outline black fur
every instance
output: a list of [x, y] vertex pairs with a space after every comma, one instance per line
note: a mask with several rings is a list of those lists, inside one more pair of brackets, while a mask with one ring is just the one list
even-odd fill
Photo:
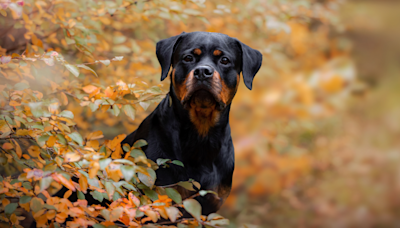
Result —
[[[144, 149], [147, 157], [155, 161], [159, 158], [165, 158], [183, 161], [184, 168], [173, 164], [168, 168], [161, 168], [156, 171], [157, 177], [156, 185], [162, 186], [188, 180], [192, 178], [200, 183], [203, 189], [210, 190], [223, 189], [229, 192], [232, 182], [232, 176], [234, 168], [234, 148], [232, 142], [229, 120], [230, 103], [220, 110], [219, 118], [215, 125], [211, 127], [206, 136], [200, 136], [190, 118], [189, 112], [178, 98], [171, 81], [170, 92], [157, 107], [141, 124], [138, 129], [125, 138], [121, 145], [127, 143], [131, 145], [141, 138], [148, 142], [148, 146]], [[196, 32], [192, 33], [184, 33], [158, 42], [156, 53], [162, 69], [161, 80], [165, 79], [172, 65], [175, 70], [175, 83], [183, 82], [191, 70], [197, 66], [206, 64], [216, 69], [224, 82], [229, 88], [235, 87], [238, 82], [236, 76], [243, 72], [244, 83], [250, 90], [255, 75], [261, 66], [262, 56], [260, 52], [255, 50], [235, 39], [225, 35], [216, 33]], [[216, 213], [223, 201], [217, 199], [208, 193], [207, 197], [198, 197], [203, 209], [202, 214]], [[195, 61], [188, 63], [181, 60], [185, 55], [190, 53], [195, 48], [201, 48], [202, 55], [194, 55]], [[228, 57], [232, 63], [226, 65], [219, 64], [222, 56], [214, 56], [210, 53], [215, 49], [221, 50], [224, 56]]]

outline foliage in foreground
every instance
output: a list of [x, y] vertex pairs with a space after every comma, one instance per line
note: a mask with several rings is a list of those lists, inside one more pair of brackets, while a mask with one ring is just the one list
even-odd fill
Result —
[[[111, 25], [110, 17], [128, 20], [147, 20], [150, 16], [165, 17], [172, 14], [181, 17], [199, 14], [195, 9], [182, 9], [185, 1], [175, 3], [178, 8], [172, 9], [163, 8], [163, 3], [142, 1], [119, 1], [113, 2], [91, 1], [65, 3], [61, 2], [25, 1], [13, 1], [1, 5], [2, 23], [14, 21], [10, 28], [25, 28], [23, 37], [30, 42], [24, 46], [22, 53], [5, 54], [0, 57], [0, 73], [4, 80], [5, 84], [0, 85], [1, 96], [0, 137], [0, 163], [13, 171], [14, 175], [0, 178], [0, 220], [14, 227], [20, 227], [28, 211], [32, 214], [38, 227], [61, 227], [65, 221], [68, 227], [142, 226], [146, 224], [169, 225], [177, 223], [179, 227], [210, 226], [226, 225], [229, 221], [216, 214], [201, 216], [201, 205], [193, 198], [215, 193], [207, 191], [195, 191], [201, 187], [197, 181], [189, 180], [164, 187], [154, 186], [156, 178], [155, 171], [159, 166], [184, 165], [179, 161], [160, 159], [156, 163], [148, 159], [141, 149], [147, 143], [143, 140], [137, 141], [132, 147], [120, 144], [126, 135], [119, 135], [111, 140], [104, 139], [103, 131], [94, 131], [82, 136], [78, 131], [73, 112], [65, 108], [71, 103], [77, 103], [89, 109], [93, 115], [97, 112], [103, 113], [107, 112], [114, 116], [124, 113], [128, 118], [135, 119], [137, 105], [145, 109], [151, 104], [163, 98], [165, 94], [159, 86], [149, 87], [146, 82], [137, 79], [137, 84], [129, 83], [119, 80], [112, 84], [87, 83], [98, 78], [95, 68], [118, 74], [118, 62], [134, 61], [134, 57], [127, 60], [121, 56], [97, 55], [96, 50], [104, 53], [111, 48], [107, 44], [110, 38], [115, 45], [112, 51], [122, 54], [141, 51], [139, 45], [122, 34], [113, 37], [99, 32], [103, 25], [110, 29], [115, 28], [115, 24]], [[99, 205], [89, 205], [84, 194], [90, 194], [99, 201], [108, 200], [112, 202], [106, 207]], [[190, 198], [183, 199], [176, 189], [177, 185], [194, 192]], [[51, 196], [63, 186], [69, 189], [62, 198]], [[71, 202], [67, 199], [73, 192], [77, 192], [78, 198], [77, 202]], [[182, 213], [185, 209], [194, 218], [182, 218]], [[20, 38], [9, 33], [8, 37], [13, 40]], [[73, 64], [70, 59], [79, 59], [80, 64]], [[192, 1], [199, 8], [203, 3]], [[140, 59], [144, 65], [148, 64], [147, 59]]]

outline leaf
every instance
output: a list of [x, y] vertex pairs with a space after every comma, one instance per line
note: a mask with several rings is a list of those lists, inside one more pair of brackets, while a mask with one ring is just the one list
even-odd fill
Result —
[[110, 211], [106, 210], [108, 209], [104, 209], [101, 211], [101, 215], [107, 220], [105, 221], [109, 221], [110, 219]]
[[146, 111], [149, 106], [150, 106], [150, 102], [139, 102], [140, 106], [142, 106], [142, 108]]
[[[97, 77], [98, 77], [97, 73], [91, 68], [83, 64], [80, 64], [76, 66], [90, 71]], [[78, 74], [79, 76], [79, 73]]]
[[114, 194], [115, 190], [115, 186], [110, 182], [106, 182], [105, 184], [105, 188], [110, 198], [112, 198], [110, 197]]
[[150, 199], [154, 201], [158, 200], [158, 195], [155, 191], [146, 189], [142, 190], [144, 191], [145, 195], [149, 197]]
[[178, 209], [175, 207], [166, 207], [166, 211], [168, 216], [172, 222], [175, 222], [179, 215], [179, 211], [180, 213], [179, 209]]
[[99, 201], [100, 202], [102, 202], [104, 198], [102, 193], [101, 193], [97, 191], [90, 191], [90, 193], [93, 197], [95, 199]]
[[135, 115], [136, 111], [132, 106], [133, 105], [124, 105], [124, 108], [123, 108], [126, 115], [132, 119], [133, 120], [135, 119]]
[[80, 191], [77, 191], [77, 195], [78, 199], [84, 200], [85, 199], [85, 195]]
[[95, 89], [96, 91], [98, 87], [92, 85], [88, 85], [82, 88], [82, 89], [84, 92], [89, 94], [95, 91]]
[[8, 204], [7, 206], [5, 206], [4, 210], [6, 214], [11, 214], [15, 211], [18, 206], [18, 203], [12, 203]]
[[128, 181], [132, 180], [132, 179], [135, 174], [135, 167], [131, 166], [130, 166], [125, 165], [121, 167], [121, 171], [123, 175], [125, 180]]
[[180, 165], [178, 166], [184, 167], [183, 163], [181, 161], [177, 160], [172, 160], [174, 161], [170, 162], [176, 165]]
[[53, 181], [53, 178], [51, 177], [45, 177], [41, 179], [39, 183], [40, 189], [41, 192], [47, 189]]
[[140, 157], [141, 156], [146, 157], [145, 153], [141, 150], [137, 149], [133, 149], [130, 153], [130, 156], [134, 158]]
[[142, 139], [139, 140], [137, 140], [133, 145], [133, 147], [138, 148], [144, 147], [145, 146], [149, 144], [144, 140]]
[[146, 170], [149, 175], [146, 175], [142, 173], [138, 173], [138, 177], [140, 181], [151, 189], [154, 185], [156, 178], [156, 174], [154, 170], [150, 168], [147, 168]]
[[199, 221], [201, 221], [201, 206], [199, 202], [194, 199], [188, 199], [184, 201], [183, 200], [183, 204], [186, 211], [187, 211], [195, 218]]
[[116, 207], [118, 208], [114, 208], [111, 212], [110, 217], [110, 221], [114, 221], [118, 220], [121, 216], [123, 212], [124, 208], [123, 210], [123, 207]]
[[76, 142], [81, 146], [83, 145], [83, 140], [81, 135], [77, 132], [73, 132], [73, 133], [67, 135], [72, 139], [72, 140]]
[[69, 110], [65, 110], [63, 111], [58, 115], [60, 116], [72, 119], [74, 118], [74, 114], [70, 111]]
[[167, 195], [176, 203], [180, 204], [182, 202], [182, 198], [180, 194], [176, 189], [170, 188], [166, 188], [165, 190]]
[[106, 66], [108, 66], [110, 64], [110, 60], [97, 60], [102, 63]]
[[35, 197], [30, 201], [30, 209], [31, 207], [32, 211], [37, 212], [43, 208], [44, 202], [41, 198]]
[[76, 162], [80, 160], [82, 156], [80, 154], [73, 152], [69, 152], [71, 153], [67, 153], [64, 157], [66, 162]]
[[124, 56], [117, 56], [113, 58], [112, 61], [122, 61], [122, 60]]
[[79, 71], [78, 67], [68, 64], [65, 64], [65, 66], [67, 69], [68, 70], [76, 77], [80, 76], [79, 75]]
[[159, 165], [159, 166], [164, 164], [169, 161], [171, 160], [169, 159], [158, 158], [156, 161], [157, 165]]
[[20, 204], [24, 204], [30, 202], [30, 200], [33, 198], [29, 196], [24, 195], [26, 196], [22, 196], [19, 201]]
[[186, 182], [188, 181], [182, 182], [182, 181], [178, 183], [178, 185], [186, 189], [191, 191], [195, 191], [194, 187], [193, 189], [193, 184], [190, 182]]

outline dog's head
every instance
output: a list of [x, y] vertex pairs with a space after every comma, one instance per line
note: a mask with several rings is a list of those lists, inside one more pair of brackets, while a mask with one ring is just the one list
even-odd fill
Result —
[[219, 112], [229, 105], [236, 93], [238, 87], [240, 71], [242, 72], [245, 85], [250, 89], [252, 88], [252, 82], [262, 63], [262, 56], [260, 52], [255, 50], [235, 39], [223, 34], [203, 32], [193, 32], [191, 33], [184, 33], [158, 42], [156, 49], [157, 56], [162, 68], [161, 81], [166, 78], [172, 64], [171, 80], [173, 92], [180, 101], [184, 108], [192, 112], [201, 119], [217, 118]]

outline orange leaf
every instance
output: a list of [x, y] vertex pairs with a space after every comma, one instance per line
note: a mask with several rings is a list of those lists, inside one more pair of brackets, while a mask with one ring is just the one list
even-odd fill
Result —
[[69, 153], [67, 153], [64, 158], [65, 158], [65, 161], [68, 162], [75, 162], [80, 160], [81, 159], [81, 155], [77, 153], [71, 152]]
[[74, 183], [70, 183], [72, 182], [68, 180], [61, 174], [56, 173], [52, 174], [53, 179], [62, 184], [67, 188], [73, 191], [75, 191], [76, 190], [73, 184]]
[[64, 92], [61, 92], [61, 101], [63, 105], [67, 105], [68, 103], [68, 98]]
[[11, 106], [15, 106], [13, 107], [18, 106], [22, 105], [18, 102], [13, 100], [9, 102], [10, 107]]
[[89, 86], [86, 86], [81, 89], [85, 90], [83, 91], [89, 94], [93, 92], [97, 89], [97, 87], [92, 85], [87, 85]]
[[119, 219], [122, 215], [123, 211], [123, 207], [119, 207], [115, 208], [111, 211], [110, 218], [111, 221], [115, 221]]
[[4, 143], [2, 147], [3, 149], [8, 150], [13, 149], [13, 145], [12, 144], [7, 142], [8, 143]]
[[79, 184], [81, 188], [81, 190], [83, 193], [87, 193], [88, 183], [87, 179], [86, 177], [82, 175], [79, 179]]
[[22, 151], [20, 145], [16, 142], [17, 141], [13, 139], [13, 141], [14, 143], [17, 156], [20, 158], [22, 157]]
[[89, 172], [89, 178], [94, 178], [97, 174], [98, 170], [100, 169], [100, 165], [99, 165], [98, 161], [93, 161], [91, 164]]
[[47, 146], [49, 147], [53, 147], [56, 141], [56, 137], [54, 136], [50, 136], [47, 142]]
[[28, 148], [28, 152], [31, 157], [38, 157], [40, 154], [40, 148], [37, 146], [34, 145]]
[[72, 192], [73, 191], [69, 190], [67, 191], [66, 191], [63, 197], [63, 198], [68, 199], [69, 197], [72, 193]]

